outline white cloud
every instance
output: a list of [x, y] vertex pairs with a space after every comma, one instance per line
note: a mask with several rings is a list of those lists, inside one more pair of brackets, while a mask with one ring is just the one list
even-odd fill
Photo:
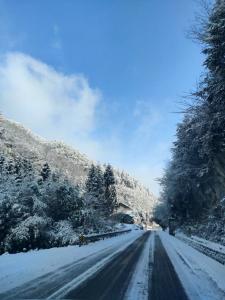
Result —
[[[162, 135], [169, 121], [168, 108], [160, 111], [149, 102], [139, 101], [133, 111], [132, 121], [135, 125], [129, 132], [129, 136], [123, 133], [123, 126], [114, 127], [108, 119], [112, 108], [110, 104], [105, 113], [101, 94], [99, 90], [91, 88], [86, 78], [82, 75], [66, 75], [58, 72], [46, 64], [25, 54], [17, 53], [10, 53], [0, 58], [0, 109], [7, 117], [20, 122], [43, 137], [50, 139], [62, 140], [87, 154], [91, 158], [103, 162], [110, 162], [117, 167], [128, 170], [135, 177], [141, 181], [157, 194], [159, 188], [155, 178], [161, 176], [164, 163], [169, 157], [168, 151], [170, 140]], [[101, 135], [103, 127], [106, 133]], [[59, 28], [55, 27], [56, 33]], [[127, 123], [128, 128], [130, 123]]]
[[161, 99], [159, 106], [156, 100], [152, 101], [147, 100], [137, 101], [132, 113], [133, 113], [133, 119], [136, 125], [129, 140], [129, 149], [132, 156], [127, 163], [126, 169], [128, 169], [131, 174], [137, 178], [147, 186], [148, 186], [151, 191], [157, 195], [159, 195], [160, 188], [157, 179], [162, 177], [164, 168], [168, 162], [171, 156], [170, 149], [172, 145], [173, 136], [175, 133], [177, 118], [172, 114], [174, 102], [170, 99]]
[[95, 128], [96, 124], [96, 111], [101, 99], [101, 95], [100, 91], [91, 88], [86, 78], [82, 75], [65, 75], [57, 71], [45, 64], [27, 55], [19, 53], [10, 53], [1, 57], [0, 64], [0, 106], [2, 111], [7, 116], [20, 122], [34, 130], [47, 138], [63, 140], [71, 144], [79, 146], [81, 150], [89, 153], [88, 149], [93, 148], [92, 153], [99, 150], [99, 145], [89, 137], [91, 133]]

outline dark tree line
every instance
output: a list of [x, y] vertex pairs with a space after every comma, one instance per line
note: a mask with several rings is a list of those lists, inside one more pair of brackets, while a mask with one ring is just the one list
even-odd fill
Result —
[[218, 206], [220, 201], [225, 194], [225, 0], [217, 0], [212, 8], [209, 12], [207, 19], [203, 22], [197, 32], [197, 37], [202, 44], [203, 48], [202, 52], [205, 56], [204, 65], [205, 71], [197, 89], [191, 96], [191, 104], [186, 110], [183, 120], [177, 127], [176, 140], [172, 149], [172, 159], [167, 168], [164, 177], [160, 180], [163, 188], [162, 198], [167, 204], [170, 212], [179, 222], [183, 222], [193, 219], [197, 219], [207, 214], [209, 211]]

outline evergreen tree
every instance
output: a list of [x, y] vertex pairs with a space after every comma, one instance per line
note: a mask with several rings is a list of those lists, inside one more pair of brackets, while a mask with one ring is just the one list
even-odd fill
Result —
[[102, 170], [100, 166], [98, 165], [96, 168], [96, 179], [97, 195], [97, 199], [98, 199], [96, 203], [95, 202], [95, 207], [101, 212], [105, 211], [104, 210], [104, 175]]
[[218, 204], [219, 200], [225, 195], [225, 174], [224, 170], [225, 164], [225, 61], [225, 0], [217, 0], [201, 30], [197, 35], [203, 45], [203, 53], [206, 57], [204, 63], [206, 71], [197, 91], [192, 94], [193, 103], [186, 112], [183, 122], [177, 126], [177, 139], [172, 150], [172, 161], [169, 165], [161, 182], [163, 186], [163, 196], [169, 204], [171, 212], [178, 219], [186, 220], [190, 218], [197, 218], [208, 211], [207, 210]]
[[86, 191], [87, 193], [91, 193], [95, 191], [95, 183], [96, 171], [96, 167], [92, 164], [89, 170], [86, 182]]
[[114, 185], [115, 183], [115, 179], [114, 175], [113, 170], [110, 164], [108, 164], [105, 170], [104, 175], [104, 180], [105, 186], [106, 188], [110, 186], [110, 185]]
[[83, 206], [83, 202], [80, 196], [78, 188], [72, 186], [66, 181], [62, 182], [56, 182], [52, 184], [47, 187], [43, 196], [43, 200], [42, 202], [46, 204], [47, 215], [57, 222], [63, 220], [71, 218], [77, 211], [81, 210]]
[[107, 166], [104, 173], [104, 177], [105, 193], [105, 212], [107, 215], [111, 215], [113, 213], [117, 206], [117, 197], [115, 183], [116, 183], [112, 167], [110, 166], [112, 165], [107, 165]]
[[0, 254], [4, 253], [4, 240], [13, 224], [12, 223], [13, 219], [12, 218], [12, 208], [13, 204], [11, 200], [6, 197], [1, 197], [0, 202]]
[[86, 189], [87, 195], [86, 193], [86, 198], [88, 198], [88, 202], [92, 202], [91, 203], [94, 209], [98, 209], [100, 211], [102, 210], [104, 199], [104, 176], [100, 166], [96, 166], [92, 164], [92, 165], [89, 171], [86, 183]]

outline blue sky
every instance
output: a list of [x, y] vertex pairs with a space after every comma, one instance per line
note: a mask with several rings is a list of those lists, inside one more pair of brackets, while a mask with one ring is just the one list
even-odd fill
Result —
[[[1, 58], [0, 67], [1, 77], [0, 108], [5, 115], [29, 127], [37, 133], [47, 138], [63, 140], [98, 161], [109, 162], [122, 169], [126, 170], [139, 179], [157, 194], [160, 189], [154, 179], [160, 176], [170, 154], [170, 148], [174, 139], [176, 124], [182, 115], [174, 113], [180, 109], [179, 101], [182, 100], [182, 96], [194, 89], [202, 71], [202, 58], [199, 45], [186, 38], [186, 33], [193, 22], [195, 13], [199, 8], [194, 0], [60, 0], [6, 0], [0, 0], [0, 50]], [[19, 77], [20, 85], [14, 80]], [[10, 88], [11, 94], [7, 92]]]

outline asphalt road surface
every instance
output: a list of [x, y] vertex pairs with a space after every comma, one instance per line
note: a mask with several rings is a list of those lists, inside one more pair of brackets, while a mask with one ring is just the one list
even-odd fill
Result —
[[127, 289], [129, 283], [135, 268], [136, 264], [146, 242], [151, 232], [146, 232], [139, 238], [105, 266], [100, 272], [93, 277], [78, 288], [74, 290], [69, 292], [65, 297], [67, 299], [82, 299], [91, 300], [95, 299], [102, 300], [118, 300], [123, 299]]
[[[73, 287], [73, 285], [62, 294], [64, 295], [58, 297], [62, 299], [93, 300], [123, 300], [125, 295], [138, 261], [151, 233], [149, 230], [123, 250], [114, 255], [114, 253], [117, 249], [111, 248], [95, 253], [72, 264], [67, 265], [53, 272], [47, 274], [0, 295], [0, 300], [13, 299], [45, 299], [52, 296], [59, 291], [74, 279], [75, 279], [97, 263], [113, 253], [113, 258], [79, 285]], [[149, 274], [149, 300], [188, 300], [184, 290], [171, 262], [165, 250], [159, 237], [156, 234], [155, 241], [153, 269]]]
[[88, 269], [95, 265], [99, 260], [103, 259], [118, 249], [116, 248], [109, 247], [109, 249], [105, 249], [102, 251], [93, 254], [88, 257], [83, 258], [73, 263], [64, 266], [52, 272], [48, 273], [22, 285], [4, 293], [0, 294], [0, 300], [8, 300], [31, 299], [44, 299], [50, 296], [58, 290], [68, 283], [73, 279], [77, 277]]
[[149, 300], [188, 300], [188, 299], [179, 279], [169, 258], [165, 250], [159, 237], [156, 235], [155, 241], [154, 258], [153, 271], [150, 286]]

